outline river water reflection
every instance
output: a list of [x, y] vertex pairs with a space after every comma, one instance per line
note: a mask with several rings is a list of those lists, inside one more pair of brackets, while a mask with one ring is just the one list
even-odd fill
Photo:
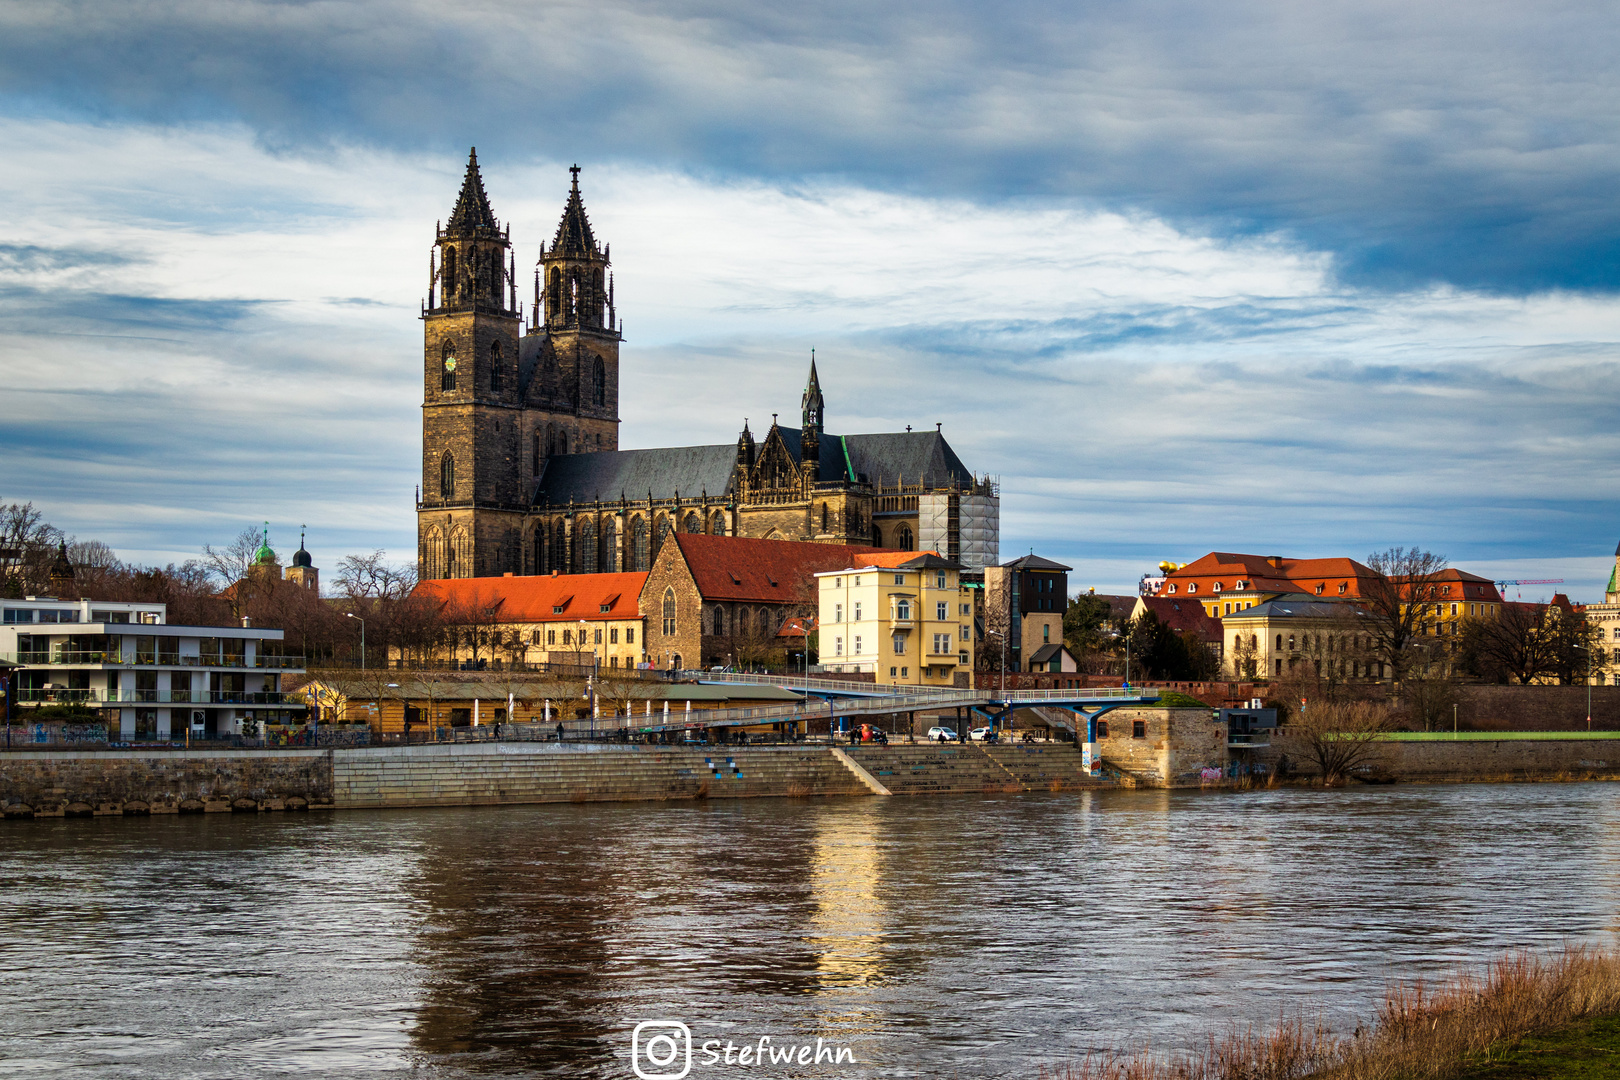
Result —
[[1620, 905], [1620, 788], [1595, 785], [1437, 786], [1225, 794], [1121, 792], [938, 799], [765, 800], [11, 823], [3, 829], [0, 1049], [6, 1075], [175, 1078], [279, 1075], [481, 1077], [629, 1077], [629, 1031], [639, 1019], [684, 1020], [697, 1040], [850, 1045], [856, 1066], [748, 1069], [697, 1065], [692, 1075], [1035, 1077], [1037, 1066], [1104, 1047], [1189, 1046], [1208, 1032], [1305, 1004], [1343, 1025], [1370, 1011], [1390, 977], [1445, 973], [1513, 946], [1551, 947], [1567, 940], [1615, 945]]

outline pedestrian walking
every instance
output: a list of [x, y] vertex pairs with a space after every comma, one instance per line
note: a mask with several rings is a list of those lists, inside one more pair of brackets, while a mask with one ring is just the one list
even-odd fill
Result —
[[557, 725], [556, 732], [557, 741], [560, 743], [564, 740], [565, 731], [563, 723], [560, 720]]

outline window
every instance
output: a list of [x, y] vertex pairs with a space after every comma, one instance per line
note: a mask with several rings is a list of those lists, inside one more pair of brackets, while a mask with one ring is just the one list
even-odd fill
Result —
[[619, 640], [619, 628], [612, 628], [609, 632], [609, 644], [618, 644]]
[[843, 623], [843, 604], [835, 604], [834, 609], [834, 623]]
[[606, 399], [606, 378], [604, 362], [598, 357], [594, 362], [593, 379], [593, 392], [594, 404], [598, 407], [604, 407]]
[[834, 638], [834, 656], [842, 656], [844, 647], [844, 639], [840, 636]]
[[852, 587], [859, 587], [860, 583], [860, 578], [857, 576], [852, 579]]
[[1042, 631], [1043, 629], [1043, 644], [1050, 643], [1050, 624], [1043, 624]]
[[625, 633], [625, 640], [626, 644], [635, 644], [635, 628], [626, 628]]
[[970, 605], [964, 603], [964, 604], [959, 605], [959, 615], [966, 616], [971, 613], [970, 609]]
[[720, 636], [724, 634], [724, 613], [722, 607], [716, 606], [713, 612], [713, 628], [712, 633], [716, 636]]
[[895, 609], [895, 619], [902, 621], [908, 621], [912, 618], [910, 601], [906, 598], [902, 598], [897, 601]]
[[909, 676], [909, 669], [906, 667], [901, 667], [901, 677], [905, 678]]
[[456, 388], [456, 377], [457, 363], [453, 343], [446, 342], [443, 347], [441, 359], [441, 392], [453, 392]]
[[499, 393], [503, 387], [503, 357], [500, 342], [495, 342], [491, 344], [490, 357], [490, 389], [492, 393]]
[[618, 656], [610, 656], [610, 668], [618, 668]]
[[1338, 594], [1343, 595], [1347, 593], [1348, 589], [1348, 583], [1342, 581], [1338, 586]]
[[1132, 739], [1142, 739], [1146, 737], [1145, 730], [1145, 720], [1132, 720]]
[[855, 602], [853, 606], [853, 621], [857, 622], [862, 621], [862, 604], [859, 602]]
[[966, 667], [969, 663], [969, 655], [966, 651], [959, 653], [959, 665]]
[[556, 644], [556, 633], [555, 629], [547, 629], [547, 644], [552, 645]]
[[1322, 595], [1325, 589], [1325, 583], [1319, 583], [1315, 586], [1314, 593], [1317, 595]]
[[593, 644], [603, 644], [603, 630], [597, 627], [594, 631], [594, 635]]
[[675, 595], [672, 588], [666, 588], [662, 605], [663, 632], [667, 637], [676, 634], [676, 604]]
[[1223, 583], [1217, 580], [1213, 585], [1212, 591], [1219, 593], [1223, 591]]
[[1235, 583], [1235, 588], [1240, 591], [1248, 589], [1248, 582], [1245, 580], [1240, 580]]
[[943, 589], [947, 587], [946, 582], [946, 575], [942, 570], [936, 574], [936, 588]]
[[834, 587], [837, 588], [842, 588], [842, 579], [841, 577], [835, 578]]
[[938, 602], [936, 605], [936, 621], [945, 621], [948, 617], [949, 604], [945, 602]]
[[599, 613], [611, 613], [611, 604], [599, 604]]
[[905, 636], [897, 634], [893, 636], [892, 640], [893, 646], [893, 651], [895, 655], [905, 655]]
[[963, 641], [969, 641], [969, 628], [966, 624], [959, 627], [960, 639]]
[[1167, 592], [1172, 595], [1177, 592], [1177, 585], [1171, 583], [1168, 587]]
[[563, 614], [564, 609], [562, 605], [553, 605], [552, 610], [553, 614]]
[[951, 635], [947, 634], [935, 634], [933, 639], [934, 643], [933, 648], [933, 653], [939, 655], [947, 654], [951, 652], [953, 647]]
[[913, 550], [914, 546], [912, 532], [909, 526], [902, 523], [895, 532], [895, 546], [902, 550]]
[[1099, 739], [1109, 737], [1109, 729], [1107, 720], [1097, 720], [1095, 724], [1096, 735]]
[[853, 651], [856, 656], [862, 653], [862, 638], [860, 635], [856, 635], [853, 640]]
[[1196, 594], [1198, 590], [1198, 587], [1196, 582], [1188, 584], [1186, 592], [1189, 594]]
[[897, 668], [895, 666], [891, 666], [889, 670], [889, 674], [891, 678], [896, 676], [897, 672]]
[[453, 457], [447, 450], [441, 458], [441, 474], [440, 479], [441, 497], [445, 499], [452, 499], [455, 495], [455, 466]]
[[1278, 634], [1276, 638], [1276, 649], [1280, 651], [1283, 647], [1283, 639], [1281, 634]]
[[894, 585], [904, 585], [905, 581], [905, 578], [903, 574], [894, 574]]
[[564, 629], [562, 638], [564, 646], [572, 643], [572, 633], [571, 629]]
[[530, 639], [530, 643], [534, 645], [538, 645], [542, 643], [541, 631], [537, 629], [531, 631]]

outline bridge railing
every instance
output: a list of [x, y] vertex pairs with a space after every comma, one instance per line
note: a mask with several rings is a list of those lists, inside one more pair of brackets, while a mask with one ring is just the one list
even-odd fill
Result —
[[[889, 684], [864, 681], [829, 679], [805, 676], [801, 674], [757, 674], [691, 670], [677, 672], [677, 679], [713, 683], [748, 685], [766, 685], [799, 691], [818, 691], [828, 693], [845, 693], [869, 695], [882, 693]], [[962, 693], [963, 688], [913, 685], [906, 687], [906, 693], [921, 696]]]

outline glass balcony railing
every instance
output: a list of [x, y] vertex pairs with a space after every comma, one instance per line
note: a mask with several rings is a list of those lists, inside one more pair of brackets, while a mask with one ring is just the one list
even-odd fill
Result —
[[68, 689], [21, 689], [16, 694], [17, 701], [58, 703], [79, 702], [91, 705], [150, 704], [184, 703], [189, 704], [274, 705], [303, 705], [307, 702], [301, 693], [250, 691], [166, 691], [144, 690]]
[[0, 659], [13, 659], [24, 666], [145, 666], [304, 671], [307, 661], [306, 657], [275, 654], [261, 654], [250, 658], [238, 655], [209, 655], [205, 656], [156, 653], [142, 650], [116, 651], [56, 650], [0, 654]]

